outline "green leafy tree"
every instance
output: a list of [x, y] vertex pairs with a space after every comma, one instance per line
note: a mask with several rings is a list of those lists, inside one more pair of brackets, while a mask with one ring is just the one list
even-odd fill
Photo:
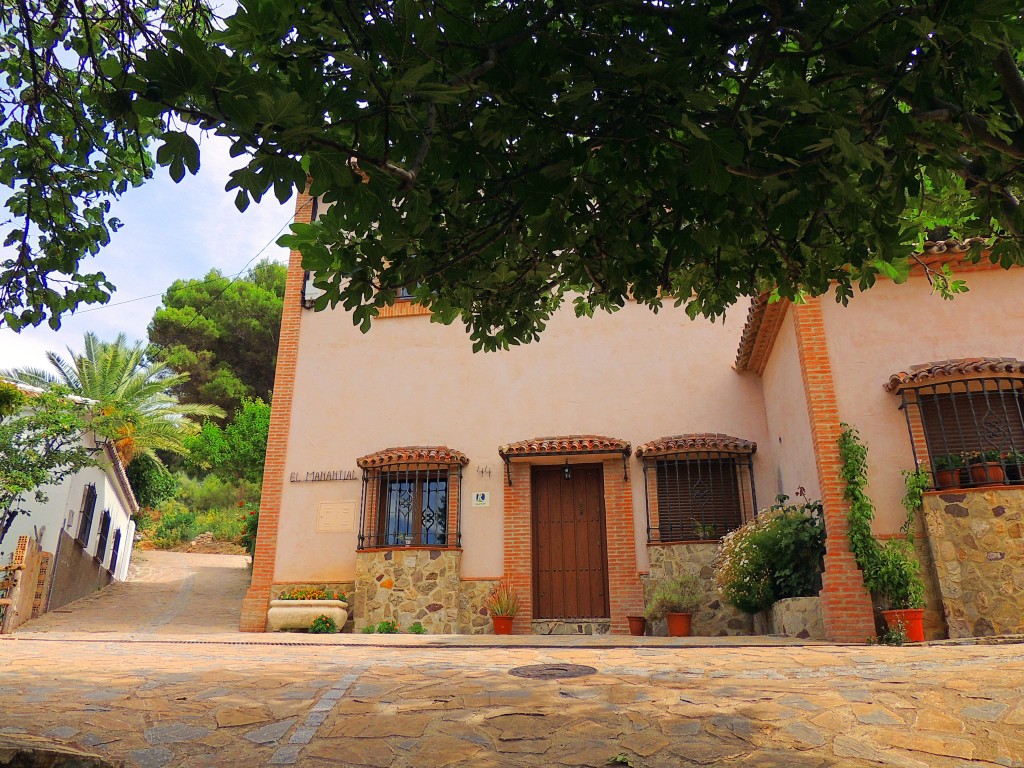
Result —
[[157, 508], [163, 501], [173, 498], [178, 488], [178, 483], [176, 477], [152, 457], [143, 454], [136, 457], [126, 468], [126, 474], [140, 507]]
[[86, 467], [97, 463], [81, 439], [86, 429], [87, 412], [84, 405], [68, 397], [68, 389], [58, 388], [26, 398], [11, 384], [0, 381], [0, 456], [0, 542], [1, 544], [19, 514], [30, 515], [32, 502], [44, 503], [48, 500], [43, 486], [57, 484]]
[[188, 374], [188, 379], [174, 388], [181, 402], [212, 403], [229, 413], [239, 407], [243, 397], [267, 397], [273, 387], [287, 269], [284, 265], [263, 260], [240, 279], [232, 280], [212, 269], [204, 279], [176, 281], [167, 291], [149, 326], [149, 339], [159, 350], [156, 356], [176, 372]]
[[124, 333], [111, 342], [103, 342], [95, 334], [85, 333], [83, 353], [77, 354], [69, 348], [70, 361], [50, 351], [46, 355], [55, 373], [33, 368], [2, 371], [0, 375], [22, 384], [44, 389], [62, 387], [74, 394], [95, 402], [94, 408], [104, 419], [122, 461], [128, 465], [137, 456], [144, 455], [161, 464], [157, 451], [186, 454], [185, 438], [200, 428], [193, 418], [222, 416], [223, 412], [217, 406], [179, 403], [168, 391], [186, 379], [188, 375], [168, 373], [166, 364], [148, 361], [141, 341], [130, 345]]
[[[991, 259], [1005, 266], [1024, 262], [1024, 219], [1019, 200], [1024, 190], [1024, 29], [1018, 0], [792, 2], [760, 0], [476, 2], [461, 0], [343, 4], [330, 0], [246, 0], [208, 36], [199, 24], [161, 29], [120, 53], [109, 43], [98, 61], [81, 42], [91, 40], [84, 22], [56, 23], [57, 10], [76, 19], [111, 11], [104, 3], [68, 6], [61, 0], [41, 0], [27, 13], [8, 12], [6, 34], [24, 111], [2, 129], [10, 140], [42, 114], [89, 114], [120, 136], [149, 136], [144, 127], [159, 124], [157, 161], [176, 179], [199, 168], [199, 145], [173, 118], [227, 137], [244, 164], [227, 183], [240, 209], [271, 191], [282, 201], [311, 179], [323, 216], [286, 237], [326, 293], [317, 304], [341, 303], [365, 329], [379, 309], [407, 289], [442, 322], [464, 321], [477, 349], [531, 341], [562, 302], [571, 299], [579, 315], [618, 308], [631, 298], [658, 310], [666, 301], [682, 304], [691, 315], [719, 316], [741, 296], [772, 289], [789, 298], [832, 291], [843, 302], [884, 275], [900, 280], [908, 273], [908, 257], [936, 225], [991, 250]], [[26, 86], [46, 51], [68, 42], [98, 88], [72, 100]], [[24, 164], [17, 141], [0, 142], [19, 162], [3, 166], [19, 214], [39, 197], [50, 163]], [[36, 322], [63, 309], [51, 296], [21, 292], [4, 306], [10, 324]], [[15, 273], [39, 282], [55, 267], [18, 229], [7, 238], [23, 243]], [[63, 240], [61, 221], [33, 220], [45, 246]], [[963, 287], [942, 273], [930, 275], [945, 296]], [[91, 172], [99, 161], [83, 151], [65, 162]], [[81, 247], [67, 251], [68, 267], [77, 267]]]
[[223, 427], [210, 421], [206, 421], [199, 433], [186, 441], [189, 452], [187, 466], [200, 472], [210, 471], [225, 481], [232, 482], [241, 479], [257, 485], [262, 483], [269, 428], [271, 406], [260, 399], [244, 398], [232, 421]]

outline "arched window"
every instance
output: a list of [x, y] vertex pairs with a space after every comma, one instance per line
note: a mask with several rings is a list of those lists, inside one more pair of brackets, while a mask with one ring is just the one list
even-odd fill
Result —
[[415, 446], [389, 449], [359, 458], [356, 463], [363, 471], [363, 490], [360, 520], [359, 549], [385, 548], [407, 546], [438, 548], [458, 547], [460, 543], [461, 473], [468, 460], [464, 454], [441, 446]]
[[930, 472], [934, 488], [963, 487], [1022, 482], [1021, 466], [1024, 462], [1024, 362], [1009, 358], [979, 358], [928, 363], [891, 376], [885, 388], [889, 391], [900, 395], [917, 466]]
[[640, 445], [635, 454], [643, 460], [648, 517], [648, 542], [710, 541], [718, 539], [750, 519], [757, 508], [752, 468], [752, 456], [756, 449], [756, 443], [726, 435], [704, 433], [666, 437]]

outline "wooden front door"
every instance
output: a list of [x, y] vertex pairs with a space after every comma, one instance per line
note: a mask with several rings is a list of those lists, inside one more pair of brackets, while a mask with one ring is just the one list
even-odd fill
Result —
[[565, 479], [564, 466], [536, 466], [532, 468], [532, 515], [534, 619], [609, 618], [603, 471], [599, 465], [571, 465], [571, 478]]

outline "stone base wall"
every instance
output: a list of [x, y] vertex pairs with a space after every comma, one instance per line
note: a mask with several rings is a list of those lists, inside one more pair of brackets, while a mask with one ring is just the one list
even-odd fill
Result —
[[[718, 595], [714, 580], [713, 562], [718, 546], [716, 542], [669, 544], [649, 546], [650, 568], [649, 575], [644, 578], [645, 603], [649, 597], [656, 583], [662, 579], [684, 572], [696, 573], [704, 581], [708, 597], [701, 609], [693, 615], [692, 634], [700, 636], [750, 635], [754, 633], [752, 617], [721, 601]], [[648, 623], [648, 635], [666, 635], [665, 621]]]
[[458, 624], [458, 632], [462, 634], [493, 634], [493, 626], [488, 612], [485, 606], [486, 599], [498, 583], [498, 580], [482, 580], [475, 579], [460, 581]]
[[997, 488], [928, 493], [924, 498], [924, 516], [950, 638], [1024, 633], [1024, 489], [998, 487]]
[[801, 598], [789, 598], [775, 602], [771, 608], [755, 616], [755, 628], [762, 634], [778, 635], [811, 640], [827, 640], [820, 605], [820, 597], [803, 597]]
[[[919, 512], [915, 517], [913, 546], [918, 561], [921, 567], [920, 572], [925, 588], [924, 632], [926, 640], [937, 640], [949, 637], [936, 565], [931, 549], [923, 512]], [[875, 624], [884, 622], [879, 614]]]
[[415, 622], [419, 621], [430, 634], [450, 634], [458, 631], [460, 608], [460, 578], [461, 550], [447, 550], [410, 548], [357, 553], [356, 562], [355, 597], [353, 606], [355, 631], [360, 631], [368, 624], [386, 620], [396, 620], [402, 632]]
[[533, 634], [540, 635], [603, 635], [611, 632], [611, 619], [573, 620], [534, 619], [531, 623], [531, 630]]

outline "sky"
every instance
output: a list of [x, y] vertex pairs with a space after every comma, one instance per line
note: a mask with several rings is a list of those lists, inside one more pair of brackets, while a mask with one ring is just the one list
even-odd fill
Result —
[[230, 158], [227, 140], [207, 135], [201, 139], [201, 166], [197, 176], [187, 175], [179, 185], [172, 182], [165, 168], [157, 168], [154, 178], [112, 203], [110, 215], [119, 218], [124, 224], [98, 256], [83, 260], [82, 271], [103, 271], [116, 288], [108, 304], [81, 306], [74, 315], [66, 315], [58, 332], [45, 325], [15, 333], [6, 327], [0, 328], [0, 369], [29, 366], [47, 369], [45, 351], [55, 351], [67, 357], [67, 346], [80, 352], [84, 333], [91, 330], [104, 340], [111, 340], [122, 331], [132, 340], [146, 340], [146, 327], [160, 303], [160, 296], [175, 279], [202, 278], [212, 267], [234, 276], [265, 247], [261, 257], [286, 262], [288, 251], [272, 243], [293, 218], [294, 201], [280, 205], [271, 193], [241, 214], [234, 206], [234, 194], [223, 191], [230, 171], [240, 166], [245, 158]]

